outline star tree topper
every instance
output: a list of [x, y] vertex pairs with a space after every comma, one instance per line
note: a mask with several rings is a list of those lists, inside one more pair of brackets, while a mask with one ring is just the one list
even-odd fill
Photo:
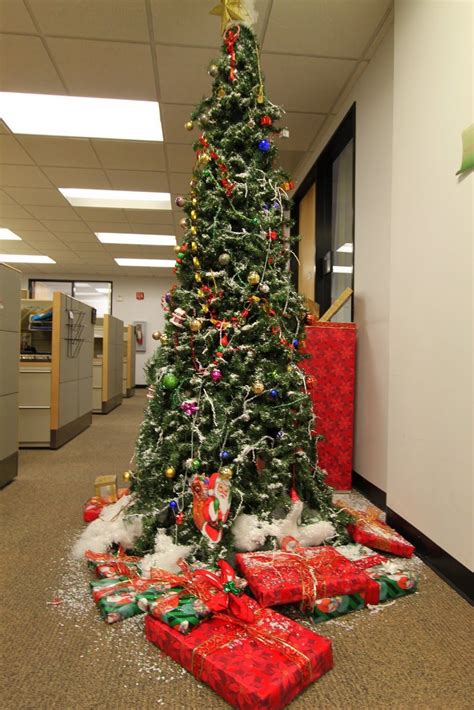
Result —
[[250, 19], [247, 11], [244, 5], [244, 0], [220, 0], [220, 5], [216, 5], [210, 12], [209, 14], [216, 15], [221, 15], [221, 31], [224, 32], [228, 23], [232, 21], [247, 21]]

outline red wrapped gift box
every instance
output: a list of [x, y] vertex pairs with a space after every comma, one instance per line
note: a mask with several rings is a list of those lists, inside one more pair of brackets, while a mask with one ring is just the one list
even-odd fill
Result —
[[336, 501], [336, 504], [347, 512], [354, 518], [355, 522], [347, 526], [347, 530], [355, 542], [402, 557], [412, 557], [415, 547], [406, 540], [397, 532], [379, 518], [380, 512], [377, 508], [371, 507], [364, 511], [357, 510], [346, 506], [342, 501]]
[[237, 553], [236, 561], [247, 581], [250, 589], [260, 604], [264, 607], [297, 602], [301, 602], [304, 609], [311, 609], [318, 598], [363, 592], [367, 595], [368, 603], [378, 604], [378, 587], [365, 571], [339, 553], [332, 547], [323, 547], [302, 548], [297, 546], [290, 552], [288, 548], [288, 543], [284, 539], [281, 551], [269, 552]]
[[316, 417], [316, 433], [325, 437], [318, 444], [318, 466], [327, 471], [326, 483], [338, 490], [350, 490], [352, 478], [353, 437], [356, 339], [356, 325], [352, 323], [340, 323], [322, 322], [306, 328], [305, 352], [312, 357], [302, 361], [301, 366], [307, 374], [314, 378], [314, 384], [308, 388]]
[[221, 613], [204, 622], [186, 636], [148, 615], [145, 620], [146, 637], [198, 679], [208, 685], [235, 708], [242, 710], [281, 710], [302, 690], [333, 667], [331, 641], [271, 610], [259, 608], [253, 600], [249, 600], [249, 605], [256, 611], [254, 623], [246, 624]]
[[[96, 496], [87, 500], [85, 504], [84, 503], [83, 518], [84, 522], [88, 523], [94, 521], [99, 517], [102, 510], [109, 502], [103, 498]], [[117, 495], [117, 499], [129, 494], [129, 488], [119, 488]]]

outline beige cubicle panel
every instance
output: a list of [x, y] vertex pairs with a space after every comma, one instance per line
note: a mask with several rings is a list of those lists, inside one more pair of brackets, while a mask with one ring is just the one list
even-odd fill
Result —
[[[91, 425], [92, 417], [93, 308], [65, 294], [55, 292], [52, 301], [23, 299], [21, 323], [22, 351], [20, 357], [20, 390], [19, 401], [20, 423], [20, 446], [25, 447], [43, 447], [58, 448]], [[51, 312], [51, 318], [36, 323], [32, 318], [34, 314]]]
[[136, 352], [136, 341], [135, 326], [131, 325], [125, 325], [124, 330], [123, 359], [122, 390], [123, 396], [128, 398], [134, 396], [135, 392], [135, 374]]
[[122, 403], [123, 341], [123, 321], [110, 315], [104, 315], [103, 319], [98, 319], [94, 329], [94, 354], [93, 377], [93, 413], [106, 414]]
[[3, 263], [0, 266], [0, 487], [4, 486], [16, 477], [18, 469], [18, 359], [20, 345], [20, 335], [19, 331], [20, 317], [20, 286], [21, 272]]

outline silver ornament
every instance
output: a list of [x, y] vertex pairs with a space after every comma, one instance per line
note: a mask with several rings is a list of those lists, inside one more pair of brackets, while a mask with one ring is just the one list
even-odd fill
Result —
[[270, 288], [268, 284], [267, 283], [263, 283], [260, 287], [260, 291], [265, 294], [268, 294], [270, 290]]
[[230, 255], [227, 253], [222, 253], [218, 258], [219, 264], [223, 266], [225, 266], [229, 264], [231, 259]]

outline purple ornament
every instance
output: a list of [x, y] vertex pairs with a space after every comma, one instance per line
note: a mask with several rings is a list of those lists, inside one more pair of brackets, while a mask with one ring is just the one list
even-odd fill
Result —
[[169, 292], [168, 291], [165, 295], [165, 302], [169, 304], [171, 300], [171, 293]]
[[269, 140], [268, 139], [264, 139], [259, 142], [258, 147], [262, 152], [267, 152], [270, 150], [271, 144]]
[[216, 382], [217, 382], [222, 378], [222, 374], [220, 370], [218, 369], [213, 369], [211, 372], [211, 378]]
[[175, 200], [175, 202], [176, 206], [181, 207], [183, 207], [185, 203], [185, 198], [182, 196], [178, 196]]

